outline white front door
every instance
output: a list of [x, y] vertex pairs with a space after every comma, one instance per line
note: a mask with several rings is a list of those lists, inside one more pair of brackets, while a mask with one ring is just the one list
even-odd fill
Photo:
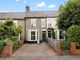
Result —
[[38, 44], [39, 42], [39, 31], [37, 30], [28, 30], [28, 41], [37, 41]]

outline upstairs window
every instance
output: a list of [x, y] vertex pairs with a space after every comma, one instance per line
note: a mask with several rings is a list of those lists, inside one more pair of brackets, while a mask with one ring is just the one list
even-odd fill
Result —
[[51, 23], [48, 23], [48, 28], [51, 28], [52, 27]]
[[45, 19], [41, 19], [41, 26], [42, 28], [46, 27], [46, 20]]
[[31, 27], [36, 27], [36, 19], [31, 19]]

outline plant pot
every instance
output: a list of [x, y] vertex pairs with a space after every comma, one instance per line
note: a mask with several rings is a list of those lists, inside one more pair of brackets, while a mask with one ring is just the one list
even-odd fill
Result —
[[62, 55], [70, 55], [70, 50], [63, 50], [62, 53]]

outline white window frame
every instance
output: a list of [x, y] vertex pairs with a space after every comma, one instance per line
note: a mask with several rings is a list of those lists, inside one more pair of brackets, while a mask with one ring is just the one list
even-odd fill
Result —
[[32, 27], [36, 27], [36, 20], [38, 19], [31, 19], [31, 25]]
[[[41, 35], [43, 31], [46, 31], [46, 39], [48, 35], [47, 34], [47, 30], [45, 29], [41, 29]], [[41, 36], [41, 40], [43, 40], [42, 35]]]
[[52, 28], [52, 24], [50, 23], [48, 23], [48, 28]]
[[60, 29], [57, 29], [57, 40], [64, 40], [65, 40], [65, 38], [64, 34], [62, 39], [60, 37], [60, 35], [61, 35], [63, 34], [60, 34]]
[[41, 26], [42, 28], [46, 27], [46, 19], [41, 19]]

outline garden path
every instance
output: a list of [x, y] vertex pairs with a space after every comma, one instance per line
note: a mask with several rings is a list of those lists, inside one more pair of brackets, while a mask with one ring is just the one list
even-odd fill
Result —
[[22, 56], [54, 56], [55, 54], [54, 50], [45, 42], [43, 42], [39, 44], [34, 43], [32, 44], [27, 43], [23, 45], [20, 49], [15, 52], [12, 56], [17, 56], [15, 57]]

